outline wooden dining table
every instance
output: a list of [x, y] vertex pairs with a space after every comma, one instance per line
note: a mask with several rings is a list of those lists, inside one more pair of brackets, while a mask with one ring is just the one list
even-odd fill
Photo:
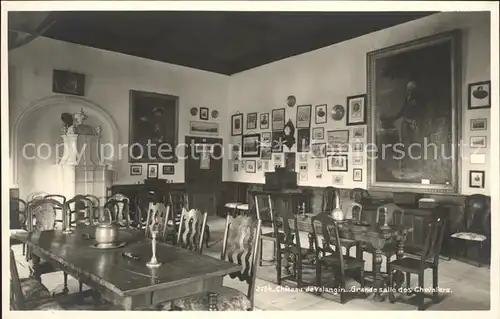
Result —
[[[404, 244], [408, 233], [413, 232], [413, 227], [405, 225], [390, 225], [385, 230], [375, 223], [363, 222], [358, 223], [351, 220], [345, 220], [344, 222], [338, 223], [339, 235], [341, 238], [350, 239], [372, 246], [375, 250], [374, 269], [373, 268], [374, 282], [373, 288], [374, 296], [374, 300], [380, 301], [384, 300], [381, 295], [384, 287], [384, 284], [381, 272], [382, 256], [382, 250], [385, 246], [393, 243], [397, 243], [397, 258], [402, 258], [404, 255]], [[306, 232], [309, 234], [309, 249], [313, 251], [313, 230], [311, 220], [312, 214], [297, 215], [297, 223], [299, 231]], [[405, 276], [401, 273], [396, 273], [394, 277], [396, 284], [399, 285], [403, 282]], [[316, 226], [316, 233], [321, 234], [321, 229]], [[358, 244], [357, 253], [361, 252]], [[277, 221], [281, 221], [281, 217], [277, 217]], [[363, 257], [358, 254], [358, 259]]]
[[[95, 248], [95, 227], [87, 226], [76, 230], [69, 234], [64, 234], [61, 230], [11, 234], [12, 237], [26, 243], [31, 248], [31, 253], [39, 257], [34, 260], [41, 258], [54, 264], [58, 268], [90, 287], [104, 299], [126, 310], [140, 309], [153, 307], [164, 302], [170, 301], [201, 293], [208, 293], [215, 292], [222, 285], [223, 277], [228, 274], [241, 271], [241, 266], [227, 262], [205, 255], [192, 252], [164, 243], [157, 242], [156, 251], [156, 258], [163, 264], [157, 268], [150, 268], [145, 265], [152, 258], [152, 249], [151, 240], [144, 237], [140, 231], [131, 229], [119, 229], [118, 242], [124, 242], [123, 247], [119, 248], [107, 249]], [[138, 260], [124, 256], [123, 253], [130, 253], [138, 258]]]

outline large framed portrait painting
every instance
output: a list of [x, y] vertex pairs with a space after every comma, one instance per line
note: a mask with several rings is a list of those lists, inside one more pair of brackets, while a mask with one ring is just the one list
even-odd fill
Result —
[[368, 123], [368, 140], [370, 144], [368, 158], [368, 188], [372, 190], [391, 191], [410, 191], [424, 193], [457, 193], [459, 183], [458, 169], [459, 163], [457, 146], [459, 141], [460, 93], [460, 51], [461, 35], [459, 31], [452, 31], [367, 53]]

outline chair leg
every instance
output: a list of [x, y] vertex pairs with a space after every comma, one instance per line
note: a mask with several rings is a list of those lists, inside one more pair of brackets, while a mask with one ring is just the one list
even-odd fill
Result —
[[282, 258], [281, 251], [280, 253], [277, 257], [276, 269], [277, 271], [277, 284], [280, 285], [281, 285], [282, 267]]
[[419, 292], [417, 292], [418, 308], [418, 310], [424, 310], [424, 294], [423, 290], [424, 286], [424, 273], [422, 272], [421, 271], [418, 275], [418, 282]]
[[407, 293], [408, 296], [411, 295], [410, 289], [411, 287], [411, 274], [410, 272], [406, 272], [406, 281], [405, 279], [406, 283]]
[[83, 290], [83, 283], [81, 282], [79, 282], [79, 292], [82, 292]]
[[63, 294], [67, 294], [69, 292], [68, 285], [68, 274], [65, 272], [63, 272], [63, 281], [64, 281]]
[[432, 268], [433, 280], [433, 302], [436, 303], [439, 301], [439, 297], [437, 289], [438, 285], [438, 267], [434, 267]]
[[295, 255], [295, 265], [297, 277], [297, 288], [299, 288], [299, 290], [302, 286], [302, 260], [298, 257], [300, 256]]
[[321, 262], [318, 260], [316, 263], [316, 282], [318, 289], [316, 292], [317, 295], [321, 295], [321, 292], [322, 276]]
[[259, 262], [259, 266], [261, 266], [264, 264], [262, 263], [263, 257], [263, 241], [264, 240], [260, 239], [260, 253]]
[[366, 299], [366, 292], [364, 288], [365, 287], [364, 272], [364, 264], [360, 269], [360, 286], [362, 290], [362, 294]]
[[207, 224], [205, 227], [206, 239], [205, 244], [207, 249], [208, 248], [209, 248], [210, 232], [210, 228]]
[[[345, 286], [345, 277], [341, 275], [340, 282], [340, 303], [343, 304], [347, 301], [345, 298], [346, 297]], [[338, 272], [341, 273], [340, 269]]]
[[22, 246], [22, 255], [25, 256], [26, 254], [26, 244], [23, 243]]
[[389, 299], [390, 303], [395, 303], [395, 297], [392, 289], [393, 287], [393, 277], [392, 270], [390, 265], [388, 265], [388, 270], [387, 268], [389, 283]]

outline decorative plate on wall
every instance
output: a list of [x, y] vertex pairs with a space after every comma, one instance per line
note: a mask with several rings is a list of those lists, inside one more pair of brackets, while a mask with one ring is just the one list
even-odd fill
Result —
[[296, 101], [296, 100], [295, 96], [291, 96], [293, 95], [287, 97], [287, 104], [289, 107], [293, 107], [295, 105]]
[[345, 114], [345, 110], [343, 106], [341, 105], [335, 105], [332, 110], [332, 112], [331, 114], [333, 119], [338, 121], [342, 119], [343, 118]]
[[213, 110], [211, 113], [212, 118], [215, 119], [218, 117], [218, 111], [217, 110]]
[[192, 116], [196, 116], [198, 113], [198, 109], [196, 107], [192, 107], [190, 111], [190, 113]]

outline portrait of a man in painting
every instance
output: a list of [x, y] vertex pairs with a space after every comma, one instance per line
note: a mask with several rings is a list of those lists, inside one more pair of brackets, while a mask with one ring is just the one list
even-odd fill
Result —
[[372, 185], [382, 185], [390, 187], [406, 186], [421, 187], [423, 182], [436, 188], [442, 187], [449, 188], [456, 180], [455, 168], [457, 159], [452, 146], [457, 137], [456, 130], [456, 118], [457, 102], [454, 95], [456, 77], [456, 34], [448, 34], [432, 38], [419, 40], [396, 48], [369, 53], [370, 86], [369, 90], [370, 100], [369, 104], [371, 116], [370, 142], [376, 146], [377, 154], [376, 158], [372, 159], [370, 177]]

